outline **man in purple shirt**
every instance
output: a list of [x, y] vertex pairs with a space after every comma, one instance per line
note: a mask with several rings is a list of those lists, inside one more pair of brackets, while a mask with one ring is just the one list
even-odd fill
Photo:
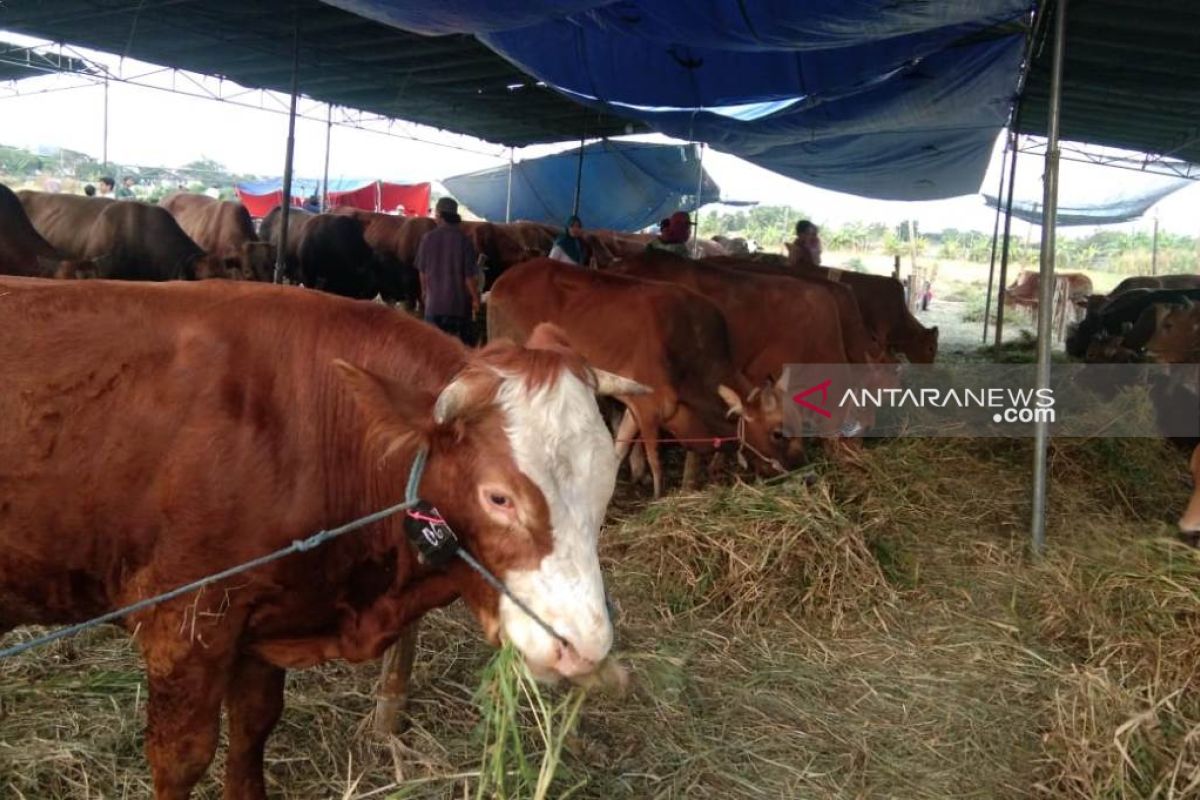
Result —
[[435, 210], [438, 226], [422, 238], [418, 248], [416, 266], [420, 276], [422, 300], [425, 320], [442, 330], [461, 339], [467, 346], [475, 346], [475, 334], [473, 320], [479, 311], [480, 297], [476, 263], [477, 255], [472, 243], [459, 226], [461, 219], [456, 201], [448, 196], [438, 199]]

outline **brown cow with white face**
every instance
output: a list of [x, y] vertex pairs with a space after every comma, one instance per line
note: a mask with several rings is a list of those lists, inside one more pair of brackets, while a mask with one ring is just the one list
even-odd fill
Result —
[[184, 800], [207, 769], [218, 743], [222, 704], [228, 713], [225, 797], [264, 799], [263, 749], [283, 706], [284, 670], [338, 658], [354, 661], [377, 658], [427, 611], [463, 597], [489, 640], [511, 639], [538, 676], [579, 678], [596, 671], [613, 644], [596, 544], [615, 481], [618, 462], [594, 394], [643, 392], [645, 388], [586, 366], [551, 326], [538, 327], [524, 347], [502, 341], [472, 352], [447, 335], [385, 307], [295, 288], [244, 282], [72, 282], [0, 278], [5, 324], [5, 380], [0, 383], [0, 417], [17, 423], [0, 426], [0, 633], [21, 625], [75, 623], [242, 563], [401, 501], [418, 448], [429, 452], [418, 494], [439, 509], [469, 551], [567, 642], [554, 638], [459, 559], [440, 571], [418, 561], [397, 516], [125, 618], [145, 661], [149, 686], [147, 748], [158, 800]]

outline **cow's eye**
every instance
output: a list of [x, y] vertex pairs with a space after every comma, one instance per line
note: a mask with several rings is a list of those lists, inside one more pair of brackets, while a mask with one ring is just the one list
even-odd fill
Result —
[[506, 509], [511, 508], [512, 504], [512, 499], [503, 494], [495, 492], [488, 492], [488, 500], [494, 507]]

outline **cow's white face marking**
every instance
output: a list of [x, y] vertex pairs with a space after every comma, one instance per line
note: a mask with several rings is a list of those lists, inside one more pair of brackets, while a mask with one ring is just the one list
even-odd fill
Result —
[[[612, 635], [597, 552], [599, 531], [615, 486], [618, 465], [612, 438], [604, 424], [590, 387], [566, 369], [556, 381], [530, 393], [520, 378], [506, 376], [496, 399], [506, 418], [506, 433], [518, 468], [541, 490], [550, 513], [554, 548], [534, 570], [512, 570], [502, 577], [510, 590], [571, 643], [579, 657], [596, 665], [611, 649]], [[499, 611], [503, 632], [524, 655], [533, 672], [543, 675], [552, 670], [563, 672], [559, 643], [506, 597], [501, 597]]]

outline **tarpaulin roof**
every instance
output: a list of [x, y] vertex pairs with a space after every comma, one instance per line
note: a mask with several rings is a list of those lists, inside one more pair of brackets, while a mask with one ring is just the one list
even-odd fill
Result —
[[[957, 0], [953, 2], [898, 2], [894, 0], [692, 0], [686, 3], [635, 0], [260, 0], [57, 0], [53, 3], [0, 3], [0, 27], [236, 80], [243, 85], [288, 91], [291, 84], [293, 18], [301, 20], [300, 91], [317, 99], [415, 121], [514, 145], [621, 134], [656, 128], [714, 145], [802, 180], [874, 196], [939, 197], [975, 182], [983, 156], [979, 143], [996, 131], [995, 112], [1004, 109], [1017, 82], [1015, 36], [1008, 51], [981, 60], [971, 45], [1005, 35], [1033, 4], [1033, 0]], [[1068, 4], [1061, 134], [1074, 140], [1153, 151], [1200, 163], [1200, 6], [1192, 0], [1090, 0]], [[1035, 46], [1021, 131], [1044, 133], [1051, 47], [1044, 40]], [[871, 118], [871, 130], [837, 131], [850, 118]], [[967, 68], [995, 70], [961, 91]], [[696, 123], [712, 120], [706, 131], [693, 130], [691, 112], [698, 107]], [[881, 114], [885, 97], [903, 114]], [[947, 58], [930, 71], [930, 59], [939, 54]]]
[[896, 3], [892, 0], [696, 0], [682, 5], [640, 0], [614, 2], [482, 0], [328, 0], [336, 5], [393, 25], [428, 32], [470, 32], [529, 74], [597, 109], [630, 115], [671, 136], [702, 141], [785, 175], [831, 189], [884, 198], [931, 199], [977, 192], [996, 136], [1007, 120], [1019, 72], [1031, 0], [963, 0], [953, 3]]
[[[1091, 0], [1067, 3], [1060, 126], [1062, 138], [1165, 155], [1200, 164], [1200, 39], [1200, 4], [1192, 0]], [[1048, 41], [1035, 48], [1021, 116], [1021, 132], [1045, 135], [1046, 127], [1050, 68], [1053, 48]]]
[[[472, 135], [497, 143], [516, 146], [645, 131], [640, 123], [584, 107], [541, 85], [471, 36], [461, 34], [431, 38], [376, 22], [315, 0], [55, 0], [51, 2], [0, 2], [0, 28], [210, 75], [224, 76], [244, 86], [291, 92], [295, 20], [299, 23], [299, 92], [314, 99]], [[191, 120], [180, 124], [202, 125], [204, 120]]]
[[[1060, 175], [1056, 221], [1059, 226], [1114, 224], [1139, 218], [1163, 198], [1193, 183], [1191, 179], [1147, 173], [1126, 173], [1118, 184], [1105, 180], [1109, 167], [1099, 163], [1085, 163], [1064, 160], [1060, 164]], [[1040, 226], [1043, 220], [1043, 191], [1041, 159], [1019, 160], [1012, 216]], [[994, 195], [984, 192], [983, 197], [987, 205], [996, 209], [999, 203]]]
[[[677, 210], [693, 208], [700, 178], [699, 147], [606, 141], [584, 146], [583, 155], [579, 214], [587, 227], [633, 232], [653, 224]], [[573, 210], [580, 154], [579, 148], [547, 156], [518, 162], [513, 165], [511, 218], [562, 225]], [[442, 179], [446, 188], [475, 214], [489, 220], [504, 221], [508, 193], [508, 166]], [[700, 204], [720, 201], [720, 189], [705, 172]]]

